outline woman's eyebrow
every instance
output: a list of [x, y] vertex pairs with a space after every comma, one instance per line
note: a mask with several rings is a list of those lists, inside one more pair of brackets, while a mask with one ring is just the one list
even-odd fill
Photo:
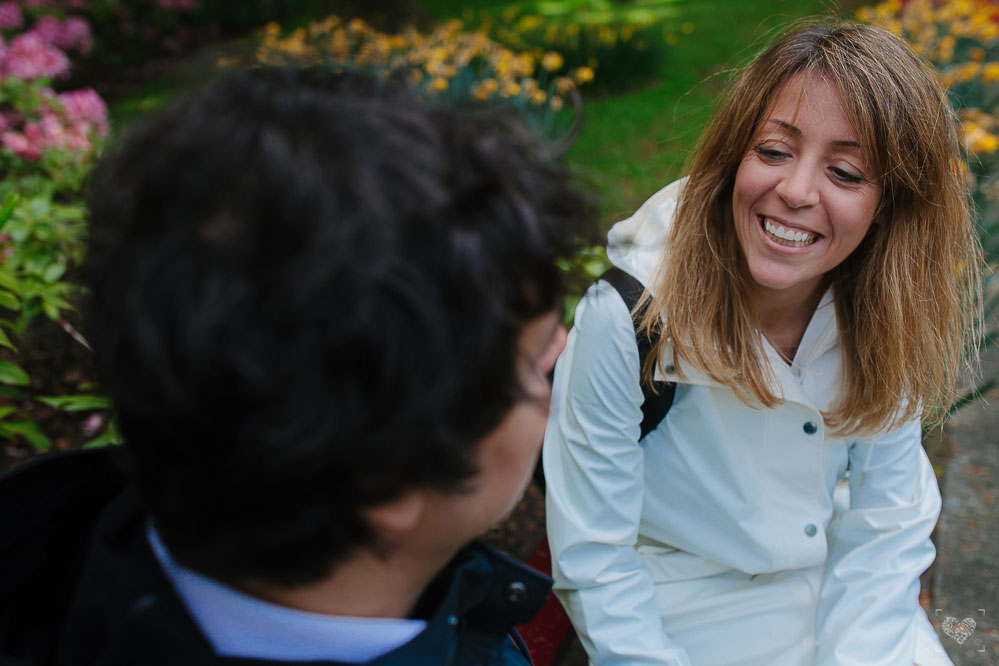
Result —
[[[767, 122], [775, 124], [788, 131], [795, 136], [799, 136], [803, 133], [799, 128], [788, 122], [773, 118], [769, 118]], [[832, 145], [843, 147], [851, 147], [860, 149], [861, 145], [857, 141], [851, 140], [837, 140], [832, 142]]]

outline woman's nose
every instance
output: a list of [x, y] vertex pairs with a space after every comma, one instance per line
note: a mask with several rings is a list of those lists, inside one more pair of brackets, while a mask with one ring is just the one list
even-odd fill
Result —
[[802, 161], [792, 165], [774, 189], [789, 208], [799, 208], [816, 205], [819, 201], [817, 177], [817, 169], [806, 162]]

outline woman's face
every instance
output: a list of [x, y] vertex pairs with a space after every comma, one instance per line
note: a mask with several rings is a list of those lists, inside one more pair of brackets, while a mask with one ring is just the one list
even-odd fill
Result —
[[783, 303], [804, 303], [824, 287], [823, 275], [838, 265], [860, 244], [872, 223], [882, 192], [880, 185], [872, 181], [871, 168], [847, 118], [838, 90], [833, 84], [816, 75], [803, 80], [799, 74], [784, 85], [765, 114], [736, 173], [732, 202], [735, 230], [755, 288], [750, 291], [753, 299], [775, 299]]

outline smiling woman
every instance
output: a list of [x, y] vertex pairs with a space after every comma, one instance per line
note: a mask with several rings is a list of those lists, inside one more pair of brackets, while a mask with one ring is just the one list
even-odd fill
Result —
[[[937, 666], [950, 664], [918, 602], [919, 575], [933, 561], [932, 529], [940, 508], [939, 490], [920, 441], [920, 417], [953, 399], [954, 378], [978, 319], [975, 308], [981, 259], [969, 213], [967, 182], [958, 166], [961, 155], [944, 94], [934, 76], [903, 42], [884, 30], [850, 24], [814, 24], [791, 31], [758, 56], [738, 77], [704, 133], [689, 176], [657, 193], [609, 234], [608, 257], [646, 286], [643, 328], [654, 344], [642, 368], [630, 313], [614, 289], [600, 281], [583, 297], [555, 376], [551, 418], [544, 446], [549, 537], [557, 590], [594, 664], [829, 666], [846, 663]], [[660, 424], [642, 437], [643, 393], [640, 380], [676, 383], [674, 404]]]
[[798, 75], [783, 85], [736, 173], [732, 197], [733, 222], [748, 272], [748, 293], [763, 335], [790, 363], [810, 318], [829, 281], [828, 274], [857, 248], [870, 229], [882, 192], [880, 183], [871, 179], [865, 155], [856, 139], [835, 84], [819, 77], [805, 78]]

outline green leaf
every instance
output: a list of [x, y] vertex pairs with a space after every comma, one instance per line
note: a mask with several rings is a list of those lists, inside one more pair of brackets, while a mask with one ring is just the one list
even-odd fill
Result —
[[82, 446], [83, 449], [96, 448], [111, 445], [117, 445], [123, 443], [123, 439], [120, 434], [116, 425], [116, 421], [113, 420], [109, 423], [107, 431], [103, 434], [89, 441]]
[[42, 275], [42, 279], [49, 284], [56, 282], [63, 276], [67, 268], [67, 264], [65, 260], [52, 263], [43, 270]]
[[21, 436], [36, 448], [42, 451], [49, 451], [51, 448], [51, 440], [39, 430], [36, 424], [30, 421], [18, 421], [0, 422], [0, 434], [3, 434], [10, 438], [17, 436]]
[[7, 271], [0, 269], [0, 286], [17, 295], [20, 295], [22, 291], [19, 280], [13, 275]]
[[11, 414], [20, 411], [16, 408], [11, 406], [0, 406], [0, 420], [4, 419]]
[[118, 443], [111, 440], [110, 432], [106, 432], [83, 444], [81, 448], [84, 449], [99, 448]]
[[1, 230], [11, 216], [16, 206], [19, 201], [19, 197], [17, 193], [11, 191], [4, 199], [2, 205], [0, 205], [0, 228]]
[[48, 318], [57, 323], [62, 317], [62, 312], [61, 308], [70, 309], [70, 304], [60, 298], [47, 299], [47, 298], [42, 301], [42, 310]]
[[30, 383], [30, 379], [26, 372], [16, 364], [8, 361], [0, 360], [0, 383], [15, 386], [25, 386]]
[[73, 394], [75, 395], [55, 396], [47, 396], [36, 398], [41, 402], [51, 407], [70, 412], [87, 411], [91, 410], [108, 409], [112, 408], [110, 399], [104, 396], [85, 394]]
[[1, 327], [0, 330], [0, 346], [6, 347], [14, 351], [17, 351], [16, 347], [12, 343], [7, 335]]
[[51, 211], [52, 204], [51, 199], [47, 196], [36, 196], [29, 201], [27, 207], [27, 211], [31, 217], [36, 220], [47, 218]]
[[57, 323], [61, 316], [59, 308], [49, 301], [43, 301], [41, 304], [42, 310], [49, 319]]
[[0, 289], [0, 307], [15, 311], [20, 309], [21, 304], [18, 298], [12, 292]]

